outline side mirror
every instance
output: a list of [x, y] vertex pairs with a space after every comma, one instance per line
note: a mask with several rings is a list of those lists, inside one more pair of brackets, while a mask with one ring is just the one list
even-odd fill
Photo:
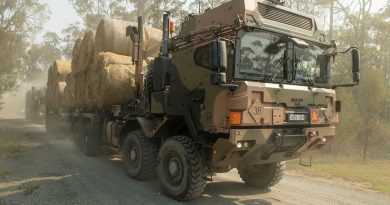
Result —
[[210, 81], [212, 85], [217, 85], [224, 88], [228, 88], [233, 91], [234, 90], [238, 88], [238, 85], [234, 84], [225, 84], [227, 83], [227, 79], [225, 71], [226, 71], [227, 67], [227, 49], [226, 42], [218, 39], [219, 40], [213, 41], [210, 44], [210, 57], [211, 59], [210, 64], [211, 64], [210, 68], [214, 71], [210, 75]]
[[222, 72], [224, 72], [227, 68], [227, 50], [226, 43], [225, 41], [217, 40], [216, 41], [212, 41], [210, 44], [211, 58], [211, 69], [215, 71]]
[[352, 63], [353, 81], [354, 83], [358, 83], [360, 80], [360, 51], [356, 48], [352, 48], [351, 52], [352, 56]]
[[[338, 87], [348, 87], [358, 85], [360, 81], [360, 52], [358, 48], [354, 47], [350, 47], [350, 48], [342, 52], [338, 52], [341, 53], [345, 53], [349, 51], [351, 51], [352, 59], [352, 63], [353, 83], [345, 84], [337, 84], [333, 85], [333, 87], [334, 89]], [[332, 55], [335, 57], [337, 53], [336, 53]]]

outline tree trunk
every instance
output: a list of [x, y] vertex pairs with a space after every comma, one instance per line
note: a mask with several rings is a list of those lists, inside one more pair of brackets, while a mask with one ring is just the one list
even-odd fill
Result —
[[331, 0], [330, 3], [330, 17], [329, 32], [329, 39], [332, 40], [333, 40], [333, 29], [334, 25], [333, 27], [334, 21], [334, 0]]
[[364, 162], [366, 160], [367, 148], [368, 144], [369, 134], [370, 134], [369, 127], [367, 127], [367, 131], [365, 141], [364, 147], [363, 160]]

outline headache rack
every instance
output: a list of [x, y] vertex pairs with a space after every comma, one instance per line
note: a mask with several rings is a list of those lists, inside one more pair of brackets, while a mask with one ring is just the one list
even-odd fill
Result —
[[313, 29], [313, 21], [311, 18], [294, 13], [288, 12], [290, 11], [283, 10], [273, 6], [267, 5], [262, 3], [258, 3], [258, 9], [260, 14], [263, 18], [277, 22], [278, 22], [292, 26], [310, 31]]
[[234, 36], [236, 32], [240, 27], [239, 26], [235, 24], [236, 25], [222, 26], [214, 26], [207, 28], [202, 29], [198, 31], [192, 32], [184, 36], [177, 36], [172, 39], [171, 38], [172, 42], [170, 49], [170, 51], [175, 51], [183, 49], [189, 47], [202, 44], [203, 43], [208, 42], [217, 38], [220, 37], [228, 38], [230, 36]]

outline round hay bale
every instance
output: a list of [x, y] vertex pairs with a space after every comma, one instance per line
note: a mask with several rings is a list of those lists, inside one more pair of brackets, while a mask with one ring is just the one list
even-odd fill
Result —
[[71, 71], [71, 61], [57, 60], [53, 63], [52, 67], [52, 71], [51, 71], [53, 82], [65, 81], [67, 77], [67, 76]]
[[130, 66], [117, 64], [115, 65], [111, 65], [99, 71], [99, 76], [101, 80], [99, 93], [98, 96], [98, 108], [102, 109], [109, 108], [113, 105], [128, 103], [130, 99], [134, 97], [135, 89], [135, 85], [134, 66]]
[[57, 112], [60, 108], [64, 106], [64, 91], [66, 84], [66, 82], [65, 81], [61, 81], [59, 82], [53, 86], [50, 102], [51, 104], [52, 111]]
[[78, 38], [75, 43], [74, 48], [73, 46], [72, 56], [71, 67], [72, 73], [76, 73], [80, 54], [80, 49], [83, 38]]
[[[135, 65], [133, 65], [132, 58], [129, 56], [125, 56], [112, 53], [108, 52], [104, 52], [106, 53], [100, 53], [99, 56], [98, 64], [96, 66], [99, 70], [103, 69], [111, 65], [116, 65], [118, 64], [122, 65], [126, 65], [130, 67], [131, 69], [135, 70]], [[155, 58], [148, 57], [150, 58], [146, 58], [143, 63], [144, 67], [152, 60]], [[144, 71], [145, 72], [148, 70]]]
[[101, 78], [98, 72], [91, 70], [90, 70], [86, 73], [85, 88], [85, 98], [89, 107], [91, 107], [96, 108], [98, 105], [99, 92], [101, 85]]
[[58, 97], [57, 95], [58, 102], [58, 108], [63, 107], [65, 106], [64, 99], [65, 95], [64, 97], [65, 86], [66, 88], [66, 82], [64, 81], [62, 81], [58, 83]]
[[85, 98], [85, 87], [86, 77], [85, 72], [80, 72], [75, 75], [76, 82], [75, 85], [75, 92], [76, 100], [75, 100], [77, 108], [78, 107], [83, 107], [87, 106]]
[[83, 38], [78, 38], [75, 42], [75, 44], [73, 48], [72, 55], [73, 58], [75, 58], [79, 56], [81, 44], [83, 40]]
[[[98, 26], [96, 33], [95, 44], [95, 55], [96, 61], [99, 57], [99, 54], [103, 52], [109, 52], [121, 55], [128, 56], [132, 56], [132, 42], [130, 37], [126, 37], [126, 27], [131, 26], [137, 27], [137, 23], [124, 21], [106, 18], [102, 19]], [[162, 31], [158, 29], [144, 25], [144, 42], [143, 49], [147, 50], [161, 43]]]
[[132, 64], [132, 60], [130, 56], [126, 56], [120, 55], [114, 53], [108, 52], [104, 52], [106, 53], [100, 53], [99, 56], [99, 62], [97, 67], [101, 69], [106, 67], [110, 65], [118, 64], [125, 65], [130, 65]]
[[72, 72], [73, 74], [77, 74], [79, 72], [85, 71], [89, 69], [92, 65], [94, 61], [94, 55], [95, 39], [96, 31], [92, 30], [88, 30], [85, 34], [82, 40], [78, 50], [76, 53], [77, 56], [72, 60], [73, 64], [72, 65]]
[[76, 107], [76, 102], [75, 88], [76, 80], [74, 76], [70, 74], [69, 74], [66, 81], [66, 86], [64, 90], [64, 106], [67, 107]]

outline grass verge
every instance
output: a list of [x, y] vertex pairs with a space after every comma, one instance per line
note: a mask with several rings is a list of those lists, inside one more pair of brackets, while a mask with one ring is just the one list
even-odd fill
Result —
[[2, 128], [0, 128], [0, 155], [8, 153], [12, 153], [19, 152], [22, 150], [22, 142], [23, 140], [21, 136], [15, 133], [10, 130]]
[[2, 179], [6, 177], [7, 175], [11, 174], [11, 172], [3, 171], [0, 170], [0, 179]]
[[386, 193], [390, 193], [390, 160], [380, 159], [369, 159], [363, 162], [361, 159], [357, 159], [345, 157], [324, 155], [322, 156], [313, 156], [312, 161], [312, 167], [299, 166], [299, 159], [291, 161], [287, 166], [288, 170], [292, 170], [306, 175], [330, 179], [340, 178], [346, 181], [352, 182], [356, 182], [362, 184], [367, 188]]

